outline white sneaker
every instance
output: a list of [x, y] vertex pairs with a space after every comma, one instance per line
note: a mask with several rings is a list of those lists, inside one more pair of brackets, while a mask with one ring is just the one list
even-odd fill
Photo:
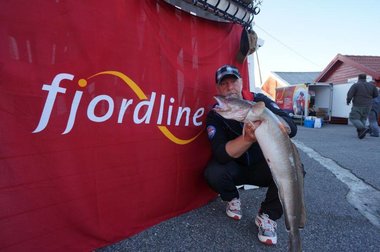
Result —
[[236, 220], [240, 220], [242, 218], [241, 205], [240, 199], [235, 198], [228, 202], [227, 201], [226, 212], [227, 216]]
[[271, 220], [267, 214], [261, 213], [263, 214], [258, 214], [255, 219], [255, 224], [257, 225], [258, 229], [258, 237], [259, 241], [267, 245], [275, 245], [277, 242], [277, 234], [276, 232], [277, 228], [277, 224], [275, 221]]

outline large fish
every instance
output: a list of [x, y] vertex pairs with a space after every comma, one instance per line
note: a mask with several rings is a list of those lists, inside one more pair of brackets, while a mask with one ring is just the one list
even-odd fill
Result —
[[288, 136], [289, 130], [287, 123], [280, 117], [276, 115], [267, 108], [263, 102], [254, 103], [244, 100], [236, 98], [228, 98], [221, 96], [214, 96], [218, 103], [214, 110], [226, 119], [233, 119], [238, 121], [247, 123], [257, 121], [262, 121], [255, 131], [255, 135], [269, 166], [274, 180], [277, 186], [280, 200], [283, 208], [286, 228], [289, 232], [289, 251], [302, 251], [301, 239], [299, 229], [304, 227], [306, 219], [306, 215], [304, 201], [304, 194], [303, 190], [304, 186], [304, 173], [299, 154], [296, 147]]

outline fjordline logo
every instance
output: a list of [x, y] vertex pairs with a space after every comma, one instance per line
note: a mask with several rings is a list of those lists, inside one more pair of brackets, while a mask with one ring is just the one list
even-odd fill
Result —
[[[134, 124], [140, 124], [142, 123], [149, 124], [156, 97], [156, 93], [152, 91], [150, 101], [141, 88], [130, 78], [121, 72], [115, 71], [103, 71], [86, 78], [90, 79], [100, 75], [112, 75], [119, 78], [136, 94], [140, 101], [134, 108], [133, 117]], [[74, 75], [66, 73], [60, 73], [55, 76], [51, 84], [44, 84], [41, 89], [48, 92], [48, 93], [39, 122], [33, 133], [37, 133], [43, 131], [49, 122], [51, 113], [58, 93], [66, 93], [66, 88], [60, 86], [61, 80], [68, 80], [73, 81]], [[103, 122], [107, 120], [112, 116], [114, 109], [114, 101], [110, 96], [102, 94], [93, 98], [89, 104], [87, 110], [87, 118], [94, 122]], [[203, 127], [195, 136], [188, 139], [182, 139], [174, 135], [167, 127], [162, 124], [166, 95], [161, 95], [159, 112], [157, 120], [157, 127], [168, 139], [177, 144], [184, 145], [192, 142], [202, 133]], [[68, 134], [75, 124], [76, 114], [84, 91], [76, 90], [71, 106], [69, 117], [67, 123], [66, 128], [62, 134]], [[176, 119], [175, 125], [178, 126], [184, 114], [185, 116], [185, 126], [189, 125], [191, 109], [187, 107], [179, 107]], [[122, 123], [124, 115], [128, 107], [133, 103], [133, 99], [123, 99], [121, 105], [118, 117], [118, 123]], [[193, 125], [198, 127], [203, 124], [200, 120], [204, 113], [203, 107], [196, 110], [192, 117], [192, 121]], [[108, 102], [108, 110], [104, 115], [100, 116], [95, 115], [95, 106], [102, 101]], [[172, 118], [173, 106], [169, 104], [167, 111], [167, 118], [166, 125], [169, 126]], [[88, 85], [86, 79], [80, 79], [78, 82], [79, 87], [84, 88]], [[139, 111], [143, 106], [147, 106], [147, 109], [143, 117], [139, 118]], [[171, 98], [169, 103], [173, 104], [175, 100]]]

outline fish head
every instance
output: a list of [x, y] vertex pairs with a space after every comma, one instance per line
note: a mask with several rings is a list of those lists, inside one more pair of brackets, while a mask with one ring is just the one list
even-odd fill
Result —
[[246, 119], [247, 115], [251, 109], [252, 107], [252, 103], [246, 100], [234, 97], [229, 97], [221, 96], [217, 95], [219, 96], [214, 96], [215, 100], [219, 103], [212, 109], [216, 112], [223, 117], [227, 119], [231, 119], [242, 122]]

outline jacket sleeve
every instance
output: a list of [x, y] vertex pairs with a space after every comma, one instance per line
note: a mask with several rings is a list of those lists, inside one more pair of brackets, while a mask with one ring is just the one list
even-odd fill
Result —
[[213, 155], [218, 162], [224, 164], [234, 159], [226, 152], [225, 146], [229, 140], [230, 140], [227, 135], [224, 128], [225, 126], [221, 117], [214, 111], [210, 111], [207, 116], [206, 121], [206, 128], [208, 136], [210, 142]]
[[352, 99], [355, 92], [356, 86], [354, 83], [350, 88], [348, 92], [347, 93], [346, 101], [347, 105], [351, 102]]
[[262, 101], [266, 104], [264, 105], [275, 114], [279, 116], [286, 121], [290, 129], [289, 137], [294, 137], [297, 133], [297, 127], [293, 120], [292, 119], [285, 111], [281, 110], [275, 102], [268, 97], [263, 94], [255, 94], [255, 101]]
[[377, 88], [375, 86], [373, 94], [373, 98], [375, 98], [379, 96], [379, 92]]

